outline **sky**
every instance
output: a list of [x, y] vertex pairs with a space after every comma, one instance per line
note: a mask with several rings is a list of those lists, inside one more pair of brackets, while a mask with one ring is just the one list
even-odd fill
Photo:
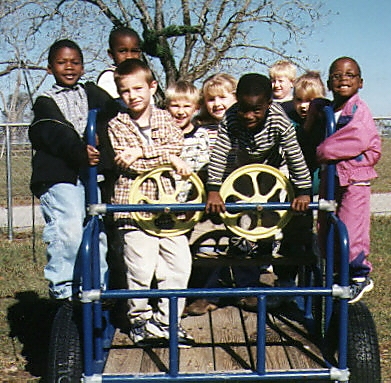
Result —
[[[322, 26], [309, 38], [305, 41], [304, 54], [320, 60], [307, 69], [319, 70], [322, 75], [322, 79], [326, 80], [329, 67], [333, 60], [341, 56], [353, 57], [360, 65], [364, 82], [360, 95], [369, 106], [374, 117], [391, 117], [391, 0], [325, 0], [326, 7], [334, 13], [327, 17], [328, 25]], [[329, 92], [328, 97], [333, 97]]]

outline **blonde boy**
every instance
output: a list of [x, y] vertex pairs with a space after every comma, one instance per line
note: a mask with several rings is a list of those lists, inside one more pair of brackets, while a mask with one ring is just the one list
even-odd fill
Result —
[[273, 94], [273, 100], [277, 102], [284, 102], [292, 100], [292, 95], [293, 85], [296, 78], [296, 66], [289, 61], [285, 60], [279, 60], [272, 65], [269, 69], [269, 76], [271, 80], [272, 84]]
[[209, 139], [207, 129], [193, 124], [192, 120], [199, 107], [200, 96], [199, 91], [191, 82], [180, 80], [167, 88], [166, 93], [166, 107], [174, 119], [178, 127], [181, 128], [184, 134], [184, 146], [180, 157], [190, 166], [193, 172], [198, 172], [202, 169], [204, 170], [209, 161]]
[[[155, 93], [157, 86], [151, 71], [145, 63], [137, 59], [128, 59], [118, 65], [115, 71], [114, 78], [121, 98], [128, 108], [126, 112], [119, 112], [117, 116], [109, 122], [108, 131], [115, 154], [115, 162], [119, 168], [119, 177], [115, 184], [113, 204], [128, 204], [129, 187], [139, 174], [153, 169], [160, 165], [171, 164], [180, 175], [189, 175], [191, 172], [187, 164], [179, 158], [183, 145], [183, 134], [167, 111], [160, 110], [151, 104], [151, 97]], [[115, 213], [115, 219], [123, 240], [128, 289], [132, 290], [149, 289], [154, 275], [159, 289], [186, 289], [191, 270], [191, 255], [187, 238], [183, 235], [166, 238], [152, 236], [141, 230], [128, 212]], [[158, 301], [158, 310], [154, 312], [146, 299], [130, 299], [128, 315], [130, 322], [130, 337], [135, 344], [144, 345], [152, 343], [165, 343], [169, 338], [169, 307], [167, 298]], [[141, 185], [142, 192], [147, 198], [158, 199], [158, 189], [156, 184], [149, 180]], [[178, 331], [178, 341], [180, 346], [185, 347], [191, 346], [195, 341], [179, 324]], [[178, 299], [178, 319], [179, 321], [185, 304], [185, 299]], [[163, 179], [166, 192], [173, 192], [170, 179]]]

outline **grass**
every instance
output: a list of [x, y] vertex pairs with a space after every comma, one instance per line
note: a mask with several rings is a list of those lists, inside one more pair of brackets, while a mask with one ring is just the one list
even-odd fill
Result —
[[378, 178], [372, 182], [372, 193], [382, 193], [391, 192], [391, 179], [390, 175], [391, 157], [391, 138], [382, 139], [382, 156], [375, 168], [378, 173]]
[[[25, 148], [21, 149], [15, 150], [11, 158], [12, 187], [13, 205], [26, 205], [31, 204], [32, 195], [29, 191], [29, 184], [31, 172], [31, 151]], [[381, 159], [376, 167], [379, 175], [378, 179], [373, 181], [372, 192], [377, 193], [391, 192], [391, 177], [389, 177], [389, 168], [386, 164], [391, 164], [391, 138], [387, 138], [382, 140], [383, 147]], [[0, 206], [6, 206], [7, 200], [6, 156], [2, 156], [0, 159]]]
[[[20, 235], [10, 243], [5, 236], [0, 237], [0, 382], [37, 382], [45, 370], [50, 328], [56, 305], [48, 299], [46, 282], [43, 277], [43, 268], [45, 263], [44, 244], [38, 239], [35, 250], [35, 258], [33, 254], [31, 237]], [[391, 217], [375, 217], [372, 222], [372, 239], [371, 260], [374, 266], [373, 277], [375, 281], [375, 289], [364, 298], [372, 313], [377, 326], [381, 356], [383, 382], [391, 382], [391, 325], [391, 295], [389, 291], [389, 281], [391, 277], [391, 239], [389, 235], [391, 231]], [[14, 204], [23, 203], [31, 203], [31, 196], [28, 190], [30, 172], [30, 151], [23, 151], [12, 157]], [[376, 193], [391, 192], [391, 178], [388, 173], [391, 166], [391, 139], [383, 139], [382, 157], [376, 168], [380, 177], [373, 182], [372, 192]], [[6, 204], [6, 182], [5, 157], [1, 157], [0, 165], [0, 207]]]
[[[46, 363], [50, 326], [55, 310], [55, 305], [48, 299], [46, 283], [43, 278], [44, 256], [44, 245], [40, 240], [36, 245], [36, 260], [34, 261], [32, 253], [31, 238], [23, 237], [10, 242], [4, 238], [0, 239], [0, 251], [2, 255], [0, 259], [0, 382], [36, 382], [44, 374]], [[371, 260], [374, 266], [373, 277], [375, 281], [375, 289], [363, 298], [371, 310], [377, 327], [381, 356], [383, 382], [391, 382], [391, 309], [391, 297], [388, 283], [391, 278], [391, 239], [389, 235], [391, 231], [391, 217], [374, 217], [372, 223], [372, 247]]]

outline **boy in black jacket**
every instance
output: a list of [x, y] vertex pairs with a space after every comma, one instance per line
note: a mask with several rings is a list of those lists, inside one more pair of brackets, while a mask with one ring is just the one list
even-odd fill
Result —
[[[53, 75], [56, 81], [52, 88], [37, 98], [33, 107], [34, 119], [29, 129], [29, 137], [35, 152], [32, 162], [32, 174], [30, 187], [35, 196], [39, 198], [43, 215], [46, 223], [43, 233], [43, 239], [47, 244], [47, 264], [45, 268], [45, 277], [49, 282], [49, 292], [52, 297], [58, 299], [70, 299], [79, 288], [79, 281], [75, 280], [74, 268], [78, 251], [82, 240], [83, 224], [85, 217], [85, 196], [83, 175], [88, 166], [99, 165], [101, 152], [92, 146], [86, 144], [83, 138], [88, 116], [88, 109], [103, 108], [111, 102], [111, 97], [94, 83], [79, 84], [79, 79], [84, 74], [83, 55], [78, 45], [71, 40], [59, 40], [50, 47], [48, 59], [48, 72]], [[102, 286], [107, 269], [105, 257], [107, 248], [105, 234], [101, 232], [100, 237], [101, 271]]]

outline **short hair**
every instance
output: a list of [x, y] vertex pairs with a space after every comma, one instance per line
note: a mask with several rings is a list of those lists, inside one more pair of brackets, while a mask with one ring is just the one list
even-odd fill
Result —
[[119, 80], [128, 75], [131, 75], [140, 72], [144, 73], [147, 83], [150, 84], [154, 81], [154, 78], [152, 72], [146, 63], [138, 59], [131, 58], [125, 60], [118, 65], [114, 72], [114, 82], [118, 85]]
[[260, 95], [264, 96], [266, 100], [271, 100], [273, 95], [272, 86], [271, 80], [266, 76], [256, 73], [250, 73], [242, 76], [239, 80], [237, 87], [236, 93], [238, 99], [243, 96], [260, 96]]
[[209, 77], [203, 82], [202, 91], [202, 97], [205, 97], [205, 94], [208, 94], [214, 96], [222, 94], [224, 92], [231, 93], [235, 93], [237, 85], [237, 80], [231, 75], [224, 73], [218, 73]]
[[359, 73], [358, 73], [361, 78], [361, 69], [357, 61], [354, 59], [350, 57], [346, 56], [342, 56], [334, 60], [330, 66], [329, 71], [329, 75], [333, 73], [334, 67], [338, 61], [343, 60], [349, 60], [354, 63], [357, 67]]
[[293, 82], [296, 78], [296, 74], [297, 70], [296, 65], [291, 62], [287, 60], [277, 60], [269, 69], [269, 77], [273, 79], [279, 76], [283, 76], [288, 78], [289, 80]]
[[53, 64], [54, 59], [58, 51], [63, 48], [68, 48], [73, 49], [77, 51], [83, 64], [84, 60], [83, 54], [81, 49], [74, 41], [67, 39], [61, 39], [63, 40], [58, 40], [56, 41], [50, 46], [48, 56], [48, 62], [50, 65]]
[[127, 36], [135, 38], [138, 42], [138, 44], [141, 50], [141, 39], [139, 35], [134, 29], [124, 26], [117, 26], [119, 27], [114, 27], [111, 31], [109, 37], [109, 46], [112, 51], [114, 49], [115, 41], [118, 36]]
[[319, 71], [308, 71], [302, 75], [295, 81], [294, 85], [293, 96], [296, 97], [298, 96], [302, 98], [311, 100], [315, 98], [325, 97], [326, 93], [325, 87], [320, 75]]
[[184, 99], [189, 101], [193, 103], [199, 104], [200, 98], [200, 93], [198, 89], [192, 82], [184, 80], [179, 80], [174, 83], [168, 86], [165, 93], [166, 100], [166, 104], [174, 99]]

